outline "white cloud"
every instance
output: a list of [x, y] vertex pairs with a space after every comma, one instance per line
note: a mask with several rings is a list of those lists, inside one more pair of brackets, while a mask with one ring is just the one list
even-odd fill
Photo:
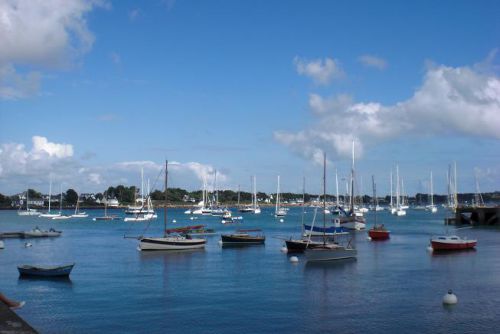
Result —
[[106, 6], [105, 1], [95, 0], [69, 0], [65, 1], [55, 0], [11, 0], [0, 2], [0, 98], [7, 99], [19, 99], [35, 94], [39, 89], [40, 75], [37, 71], [20, 72], [17, 66], [28, 66], [32, 68], [64, 68], [69, 66], [90, 50], [94, 41], [94, 37], [87, 27], [85, 15], [96, 6]]
[[[121, 184], [128, 185], [140, 185], [140, 168], [144, 168], [145, 180], [151, 179], [151, 189], [163, 189], [163, 172], [164, 164], [148, 160], [138, 161], [127, 161], [98, 166], [83, 166], [84, 160], [77, 160], [72, 144], [50, 142], [46, 137], [38, 136], [33, 136], [31, 149], [20, 143], [0, 143], [0, 188], [2, 193], [12, 194], [28, 187], [36, 188], [41, 191], [47, 191], [48, 184], [51, 177], [55, 184], [62, 183], [64, 187], [73, 188], [79, 191], [102, 191], [109, 186]], [[188, 189], [199, 189], [205, 179], [210, 187], [216, 170], [213, 166], [197, 162], [169, 162], [169, 178], [172, 186]], [[217, 177], [219, 188], [227, 187], [228, 176], [218, 171]]]
[[363, 55], [358, 58], [358, 61], [367, 67], [375, 68], [380, 70], [384, 70], [387, 66], [387, 62], [383, 59], [372, 55]]
[[334, 78], [338, 78], [343, 76], [343, 72], [339, 66], [338, 61], [331, 58], [319, 59], [315, 59], [310, 61], [303, 59], [299, 57], [294, 57], [294, 65], [296, 66], [296, 70], [298, 74], [311, 78], [316, 84], [321, 85], [326, 85], [330, 83]]
[[480, 71], [475, 67], [450, 67], [442, 65], [428, 68], [422, 84], [409, 99], [392, 105], [383, 105], [377, 102], [355, 103], [347, 95], [325, 98], [313, 93], [309, 98], [309, 106], [315, 117], [315, 123], [307, 129], [294, 133], [283, 131], [274, 132], [275, 139], [295, 151], [308, 158], [316, 159], [318, 150], [334, 151], [338, 156], [350, 156], [349, 144], [353, 138], [358, 141], [357, 152], [362, 152], [364, 145], [373, 145], [379, 142], [400, 136], [417, 135], [431, 135], [435, 136], [454, 135], [461, 135], [500, 139], [500, 78], [494, 74]]

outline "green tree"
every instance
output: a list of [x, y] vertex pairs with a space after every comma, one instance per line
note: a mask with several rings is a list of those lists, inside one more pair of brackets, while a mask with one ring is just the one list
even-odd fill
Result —
[[72, 205], [76, 205], [76, 203], [78, 199], [78, 195], [74, 189], [68, 189], [64, 195], [64, 196], [66, 203], [67, 204]]

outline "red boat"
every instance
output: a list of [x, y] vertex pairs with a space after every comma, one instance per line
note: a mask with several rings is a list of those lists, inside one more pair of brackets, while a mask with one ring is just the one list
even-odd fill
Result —
[[431, 246], [434, 251], [445, 251], [458, 250], [471, 249], [475, 247], [477, 243], [477, 240], [470, 240], [453, 235], [454, 236], [439, 236], [431, 238]]
[[373, 240], [386, 240], [390, 238], [390, 231], [385, 228], [384, 225], [375, 225], [368, 231], [369, 237]]

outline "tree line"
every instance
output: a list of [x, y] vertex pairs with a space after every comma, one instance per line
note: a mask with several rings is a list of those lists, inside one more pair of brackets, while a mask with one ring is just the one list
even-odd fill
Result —
[[[74, 206], [79, 198], [82, 206], [91, 206], [96, 205], [104, 198], [113, 199], [117, 199], [121, 205], [127, 205], [134, 204], [140, 196], [140, 189], [135, 186], [128, 187], [123, 185], [119, 185], [115, 187], [111, 186], [102, 192], [84, 196], [79, 195], [74, 189], [69, 189], [63, 193], [63, 206]], [[202, 200], [202, 190], [190, 191], [179, 188], [169, 188], [167, 194], [169, 203], [197, 203]], [[236, 204], [238, 201], [238, 192], [230, 190], [221, 190], [216, 193], [208, 193], [209, 198], [214, 200], [217, 195], [219, 203], [226, 204]], [[12, 207], [14, 203], [19, 203], [19, 195], [8, 196], [0, 193], [0, 208]], [[415, 197], [410, 197], [409, 202], [413, 204], [426, 204], [430, 202], [430, 196], [426, 194], [417, 193]], [[300, 194], [287, 192], [279, 194], [283, 202], [291, 202], [303, 199], [303, 194]], [[485, 202], [496, 202], [500, 201], [500, 192], [494, 192], [481, 194]], [[164, 191], [160, 190], [154, 190], [150, 195], [152, 200], [156, 202], [165, 201]], [[239, 193], [239, 199], [241, 204], [251, 203], [252, 199], [252, 193], [243, 191]], [[474, 199], [475, 193], [458, 194], [459, 203], [469, 203]], [[30, 200], [42, 200], [43, 194], [33, 189], [28, 189], [28, 196]], [[323, 195], [305, 193], [304, 197], [305, 203], [315, 200], [323, 201]], [[272, 198], [274, 199], [269, 202], [273, 203], [276, 197], [275, 193], [268, 194], [263, 192], [257, 192], [257, 198], [261, 201]], [[434, 195], [434, 204], [446, 203], [449, 198], [445, 195]], [[363, 203], [368, 204], [372, 202], [372, 198], [367, 195], [356, 198], [356, 203]], [[390, 202], [390, 196], [378, 197], [379, 204], [386, 204]], [[59, 202], [60, 194], [52, 194], [52, 202]], [[327, 201], [336, 201], [335, 195], [326, 194]], [[340, 201], [348, 201], [347, 197], [340, 195]]]

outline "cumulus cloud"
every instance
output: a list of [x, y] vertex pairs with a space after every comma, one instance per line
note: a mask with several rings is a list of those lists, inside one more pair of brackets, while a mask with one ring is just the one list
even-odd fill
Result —
[[[72, 144], [50, 142], [46, 137], [38, 136], [33, 136], [31, 149], [20, 143], [0, 143], [0, 188], [2, 193], [12, 194], [28, 187], [36, 188], [46, 192], [49, 179], [66, 187], [74, 188], [80, 191], [93, 191], [100, 192], [109, 186], [121, 184], [128, 185], [140, 185], [140, 169], [143, 168], [145, 179], [150, 179], [152, 189], [163, 189], [163, 172], [164, 164], [148, 160], [118, 162], [105, 165], [96, 165], [92, 166], [84, 165], [84, 160], [77, 159]], [[215, 169], [212, 165], [195, 162], [180, 162], [174, 161], [169, 163], [169, 177], [175, 186], [190, 189], [199, 189], [205, 181], [211, 187], [215, 174]], [[217, 177], [219, 188], [224, 188], [229, 179], [227, 175], [218, 171]]]
[[308, 60], [298, 57], [294, 57], [294, 63], [295, 67], [298, 74], [311, 78], [316, 84], [321, 85], [326, 85], [330, 83], [333, 79], [341, 77], [343, 74], [343, 72], [339, 66], [338, 61], [331, 58]]
[[376, 102], [353, 102], [347, 94], [327, 98], [314, 93], [309, 96], [309, 106], [315, 118], [313, 125], [299, 132], [278, 131], [273, 134], [277, 141], [308, 158], [317, 160], [317, 152], [322, 150], [333, 151], [339, 156], [348, 157], [350, 153], [349, 147], [351, 140], [357, 140], [357, 151], [362, 153], [362, 147], [400, 136], [417, 135], [461, 135], [500, 139], [500, 78], [494, 74], [478, 70], [479, 67], [452, 67], [441, 65], [428, 68], [421, 85], [409, 99], [392, 105], [386, 105]]
[[363, 55], [358, 58], [359, 62], [365, 66], [368, 67], [374, 68], [379, 70], [383, 70], [387, 67], [387, 63], [384, 59], [371, 55]]
[[0, 99], [19, 99], [33, 95], [38, 91], [40, 82], [40, 71], [22, 71], [18, 67], [41, 68], [66, 68], [79, 59], [84, 54], [90, 50], [94, 41], [94, 36], [89, 30], [84, 16], [96, 6], [106, 6], [105, 1], [95, 0], [69, 0], [62, 2], [58, 0], [11, 0], [0, 2]]

